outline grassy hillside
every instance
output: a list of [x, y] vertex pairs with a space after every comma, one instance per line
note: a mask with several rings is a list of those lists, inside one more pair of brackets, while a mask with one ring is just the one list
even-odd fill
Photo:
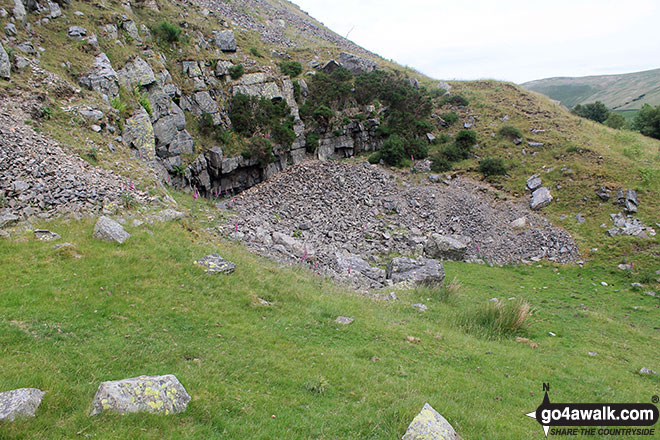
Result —
[[522, 84], [526, 88], [546, 95], [570, 108], [576, 105], [600, 101], [613, 110], [639, 110], [643, 104], [660, 105], [660, 69], [625, 74], [578, 77], [564, 77], [550, 78], [532, 81]]
[[[91, 221], [61, 221], [45, 225], [76, 246], [64, 253], [26, 233], [0, 243], [0, 280], [4, 294], [0, 296], [0, 390], [34, 385], [47, 391], [37, 418], [0, 426], [0, 438], [70, 438], [79, 435], [98, 438], [181, 438], [398, 439], [424, 402], [429, 402], [446, 416], [465, 439], [537, 438], [541, 427], [522, 415], [541, 404], [541, 382], [551, 382], [554, 397], [563, 401], [638, 401], [660, 392], [660, 379], [637, 374], [640, 368], [657, 366], [657, 357], [651, 348], [660, 344], [657, 325], [660, 315], [657, 298], [629, 289], [634, 278], [612, 269], [607, 257], [584, 268], [547, 265], [497, 268], [459, 263], [446, 263], [448, 279], [456, 278], [463, 286], [448, 293], [442, 289], [399, 292], [400, 301], [380, 302], [351, 293], [303, 269], [276, 266], [204, 230], [219, 219], [211, 205], [182, 196], [177, 196], [193, 215], [183, 221], [128, 229], [134, 236], [121, 246], [91, 239]], [[88, 417], [90, 402], [100, 381], [162, 372], [176, 374], [193, 398], [186, 413], [168, 417], [145, 415]], [[537, 349], [511, 338], [494, 338], [478, 324], [477, 315], [494, 296], [506, 302], [512, 297], [527, 299], [534, 308], [528, 329], [518, 333], [539, 344]], [[215, 251], [238, 263], [237, 272], [228, 276], [210, 276], [192, 264], [194, 259]], [[333, 323], [338, 314], [356, 319], [349, 327]], [[430, 309], [422, 314], [410, 306], [423, 301]], [[273, 304], [262, 306], [259, 297]]]

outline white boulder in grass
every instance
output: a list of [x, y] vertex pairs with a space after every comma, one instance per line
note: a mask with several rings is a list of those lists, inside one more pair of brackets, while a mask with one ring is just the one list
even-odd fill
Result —
[[100, 384], [92, 403], [91, 417], [105, 411], [117, 412], [121, 414], [143, 412], [162, 414], [166, 415], [184, 412], [191, 398], [178, 380], [174, 375], [164, 375], [160, 376], [143, 376], [121, 380], [104, 382]]
[[418, 415], [413, 420], [410, 424], [406, 432], [401, 440], [462, 440], [446, 419], [436, 411], [427, 403], [426, 403]]
[[34, 388], [21, 388], [0, 393], [0, 422], [11, 422], [18, 418], [30, 418], [35, 417], [37, 409], [40, 405], [45, 392]]

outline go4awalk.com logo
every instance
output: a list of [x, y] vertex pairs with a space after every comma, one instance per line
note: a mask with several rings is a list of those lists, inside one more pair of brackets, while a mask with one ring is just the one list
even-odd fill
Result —
[[659, 414], [658, 408], [653, 404], [658, 403], [658, 396], [652, 396], [652, 403], [551, 403], [548, 394], [550, 386], [544, 383], [542, 388], [545, 392], [544, 400], [536, 411], [526, 414], [526, 416], [536, 419], [543, 429], [546, 436], [550, 435], [601, 436], [614, 436], [618, 438], [625, 438], [631, 436], [655, 436], [657, 429], [652, 427], [658, 422]]

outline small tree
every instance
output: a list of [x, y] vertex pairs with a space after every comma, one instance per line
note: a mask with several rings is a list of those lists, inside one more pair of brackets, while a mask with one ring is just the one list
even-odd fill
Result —
[[232, 79], [236, 80], [242, 77], [245, 71], [243, 64], [239, 64], [233, 66], [228, 69], [229, 74]]
[[393, 166], [398, 166], [402, 164], [406, 158], [405, 145], [404, 139], [397, 135], [391, 135], [384, 143], [380, 151], [380, 158], [387, 164]]
[[583, 105], [579, 104], [573, 108], [572, 112], [577, 115], [597, 122], [602, 123], [606, 121], [609, 116], [610, 110], [601, 102], [596, 100], [596, 102]]
[[479, 171], [486, 177], [497, 175], [506, 175], [506, 168], [502, 159], [500, 158], [486, 158], [481, 160], [479, 164]]
[[660, 106], [654, 107], [648, 104], [644, 104], [633, 120], [633, 127], [644, 135], [660, 139]]
[[604, 124], [611, 128], [618, 129], [624, 128], [627, 122], [624, 116], [618, 113], [610, 112], [609, 117], [605, 120]]

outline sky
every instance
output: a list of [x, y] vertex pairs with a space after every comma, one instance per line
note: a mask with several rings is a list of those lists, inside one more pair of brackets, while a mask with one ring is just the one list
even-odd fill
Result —
[[536, 79], [559, 76], [582, 76], [632, 72], [660, 68], [660, 0], [470, 0], [406, 0], [292, 0], [302, 9], [337, 33], [348, 38], [361, 46], [386, 58], [411, 67], [434, 78], [449, 80], [496, 79], [520, 83]]

